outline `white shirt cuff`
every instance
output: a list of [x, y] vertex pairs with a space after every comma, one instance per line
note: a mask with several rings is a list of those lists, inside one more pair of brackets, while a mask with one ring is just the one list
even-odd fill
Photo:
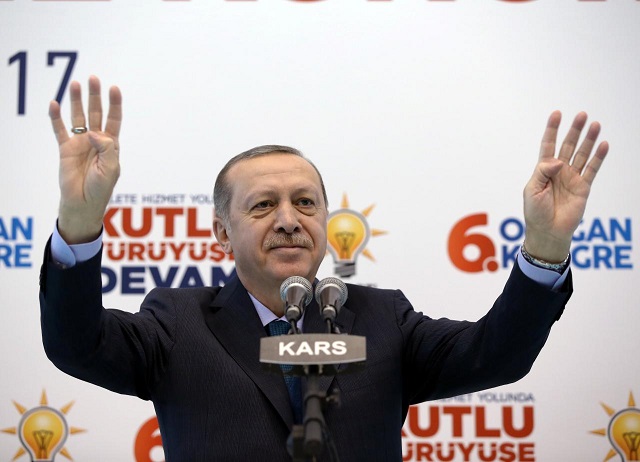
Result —
[[87, 243], [71, 245], [67, 244], [60, 235], [56, 225], [53, 232], [51, 242], [51, 256], [54, 262], [65, 268], [71, 267], [88, 260], [97, 255], [101, 248], [104, 230], [104, 228], [99, 237], [94, 241]]
[[555, 271], [538, 267], [528, 262], [522, 255], [521, 251], [519, 251], [517, 257], [519, 267], [526, 276], [538, 283], [552, 290], [558, 290], [561, 288], [565, 281], [569, 272], [569, 266], [561, 275]]

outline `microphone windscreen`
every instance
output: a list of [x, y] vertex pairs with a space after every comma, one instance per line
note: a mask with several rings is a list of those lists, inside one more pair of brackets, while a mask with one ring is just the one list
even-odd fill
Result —
[[348, 290], [345, 284], [340, 279], [332, 277], [328, 277], [319, 282], [316, 287], [315, 293], [315, 297], [321, 309], [328, 304], [332, 305], [337, 309], [343, 305], [347, 299], [348, 295]]
[[305, 306], [309, 304], [312, 298], [313, 292], [312, 287], [308, 280], [302, 277], [298, 276], [291, 276], [284, 281], [281, 285], [280, 289], [280, 293], [282, 301], [286, 302], [291, 300], [288, 300], [288, 295], [291, 289], [296, 289], [295, 292], [304, 291], [305, 296], [304, 301]]

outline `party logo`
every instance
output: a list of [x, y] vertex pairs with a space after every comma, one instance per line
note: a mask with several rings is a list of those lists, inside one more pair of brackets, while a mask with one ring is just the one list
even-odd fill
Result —
[[69, 426], [65, 417], [73, 405], [73, 401], [64, 406], [59, 410], [49, 406], [45, 390], [43, 391], [39, 406], [29, 409], [14, 401], [14, 405], [21, 415], [18, 426], [1, 430], [2, 432], [18, 436], [22, 447], [18, 449], [12, 460], [15, 460], [28, 453], [32, 461], [45, 462], [53, 462], [58, 454], [62, 455], [68, 459], [73, 460], [65, 445], [68, 436], [86, 431], [86, 430]]
[[361, 255], [375, 262], [373, 255], [366, 247], [369, 239], [387, 232], [370, 228], [367, 218], [375, 206], [372, 204], [360, 213], [350, 208], [348, 199], [345, 193], [342, 199], [341, 208], [330, 213], [328, 217], [327, 232], [328, 248], [334, 260], [334, 270], [337, 275], [344, 278], [350, 277], [356, 274], [356, 261]]
[[591, 431], [592, 434], [608, 437], [611, 448], [603, 461], [607, 461], [619, 455], [622, 462], [633, 461], [640, 461], [640, 409], [636, 407], [635, 401], [632, 393], [630, 393], [626, 408], [617, 411], [602, 402], [601, 405], [610, 418], [607, 427]]

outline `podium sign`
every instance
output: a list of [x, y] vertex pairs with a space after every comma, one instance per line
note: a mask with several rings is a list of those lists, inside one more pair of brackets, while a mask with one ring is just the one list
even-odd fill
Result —
[[366, 337], [336, 334], [300, 334], [298, 335], [285, 335], [262, 338], [260, 348], [260, 362], [268, 364], [311, 365], [334, 365], [348, 363], [357, 363], [366, 361]]

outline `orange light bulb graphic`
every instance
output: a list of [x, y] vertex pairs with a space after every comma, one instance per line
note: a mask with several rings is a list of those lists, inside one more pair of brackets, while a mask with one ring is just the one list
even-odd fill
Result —
[[628, 408], [617, 412], [610, 422], [607, 431], [607, 435], [613, 447], [622, 458], [623, 462], [632, 461], [640, 461], [640, 411], [636, 408]]
[[357, 258], [364, 248], [371, 234], [365, 217], [361, 214], [349, 209], [341, 209], [331, 213], [328, 218], [327, 229], [327, 234], [329, 249], [335, 261], [335, 272], [342, 277], [348, 277], [355, 274], [355, 264]]
[[59, 411], [47, 406], [40, 406], [30, 410], [23, 415], [18, 428], [18, 434], [21, 442], [25, 449], [29, 452], [32, 462], [53, 462], [55, 457], [62, 448], [69, 434], [69, 430], [66, 422], [63, 416]]

